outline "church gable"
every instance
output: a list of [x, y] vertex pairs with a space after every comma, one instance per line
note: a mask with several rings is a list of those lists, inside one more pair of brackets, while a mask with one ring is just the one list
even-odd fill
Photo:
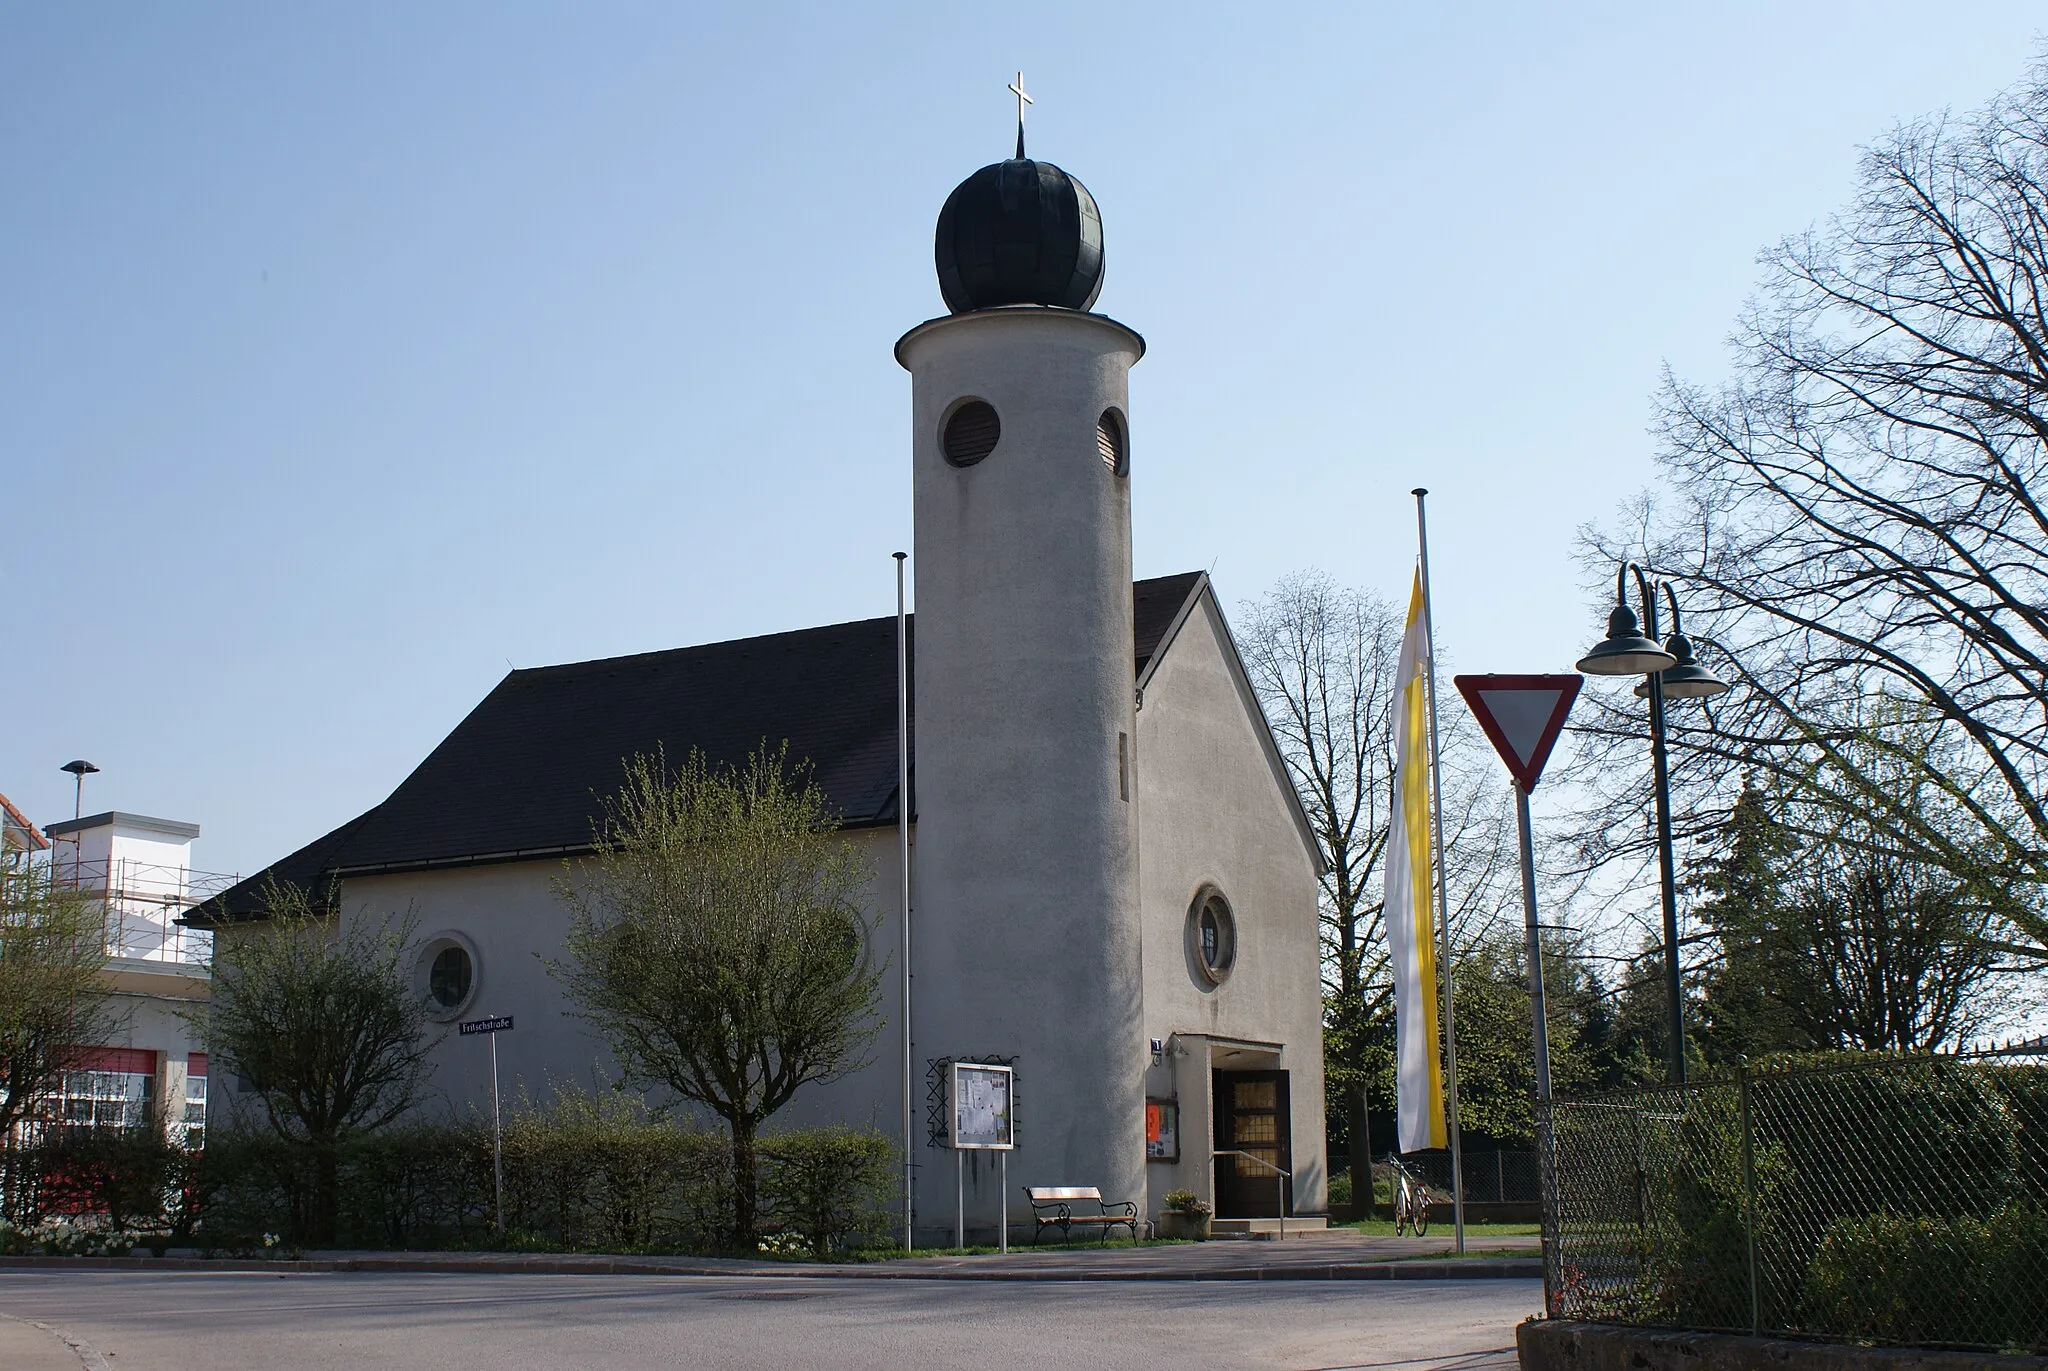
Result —
[[[1163, 712], [1171, 721], [1172, 735], [1163, 745], [1185, 748], [1188, 737], [1202, 736], [1208, 745], [1237, 755], [1241, 779], [1285, 812], [1318, 876], [1324, 870], [1322, 853], [1252, 687], [1208, 578], [1204, 575], [1165, 630], [1149, 663], [1141, 663], [1139, 678], [1141, 708], [1156, 703], [1155, 719]], [[1269, 786], [1252, 779], [1251, 750], [1256, 750]]]

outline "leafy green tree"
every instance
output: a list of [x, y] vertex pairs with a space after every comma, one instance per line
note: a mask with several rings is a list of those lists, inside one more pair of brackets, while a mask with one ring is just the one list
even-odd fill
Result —
[[557, 887], [570, 912], [566, 960], [551, 967], [581, 1011], [605, 1036], [628, 1080], [714, 1112], [730, 1129], [733, 1178], [732, 1239], [750, 1250], [760, 1223], [757, 1139], [761, 1125], [806, 1085], [834, 1080], [860, 1067], [875, 1032], [880, 968], [872, 957], [870, 921], [860, 901], [870, 873], [852, 846], [836, 834], [837, 825], [809, 771], [764, 748], [738, 767], [714, 765], [695, 752], [673, 772], [659, 756], [627, 762], [625, 786], [607, 802], [592, 857], [574, 865]]
[[[2012, 1000], [2013, 982], [2005, 912], [2018, 896], [1995, 864], [1974, 869], [1953, 859], [1941, 864], [1922, 859], [1920, 845], [1900, 838], [1888, 815], [1853, 810], [1828, 794], [1829, 776], [1823, 771], [1780, 796], [1745, 784], [1714, 856], [1700, 866], [1694, 885], [1709, 897], [1697, 908], [1718, 946], [1718, 958], [1703, 974], [1702, 1033], [1715, 1059], [1736, 1060], [1773, 1053], [1821, 1050], [1915, 1051], [1956, 1045], [1997, 1020]], [[1938, 824], [1926, 811], [1939, 801], [1909, 767], [1894, 764], [1865, 740], [1848, 740], [1842, 749], [1862, 774], [1892, 778], [1892, 803], [1913, 807], [1923, 825]]]
[[119, 1017], [98, 991], [105, 959], [101, 908], [67, 884], [49, 862], [0, 863], [0, 1150], [6, 1150], [19, 1127], [58, 1088], [67, 1066], [66, 1048], [102, 1041]]
[[[1459, 958], [1455, 976], [1460, 1072], [1460, 1121], [1469, 1138], [1476, 1134], [1502, 1143], [1534, 1140], [1534, 1068], [1533, 1027], [1523, 942], [1505, 933], [1481, 941]], [[1594, 1080], [1594, 1050], [1604, 1033], [1601, 989], [1584, 962], [1552, 942], [1544, 947], [1546, 1018], [1553, 1095], [1562, 1095], [1586, 1088]]]
[[1705, 971], [1697, 1030], [1713, 1061], [1736, 1061], [1780, 1051], [1796, 1051], [1813, 1045], [1791, 1021], [1782, 962], [1793, 941], [1784, 936], [1787, 867], [1800, 850], [1796, 836], [1772, 816], [1765, 793], [1747, 777], [1713, 854], [1695, 868], [1691, 887], [1706, 898], [1693, 911], [1718, 941], [1719, 959]]
[[396, 1121], [420, 1100], [429, 1069], [427, 1011], [410, 973], [416, 956], [411, 919], [343, 918], [330, 904], [293, 885], [273, 884], [264, 890], [257, 918], [216, 929], [213, 1000], [196, 1016], [223, 1078], [239, 1077], [247, 1092], [227, 1095], [232, 1124], [255, 1123], [280, 1140], [311, 1173], [306, 1236], [317, 1245], [335, 1240], [341, 1153], [346, 1145]]

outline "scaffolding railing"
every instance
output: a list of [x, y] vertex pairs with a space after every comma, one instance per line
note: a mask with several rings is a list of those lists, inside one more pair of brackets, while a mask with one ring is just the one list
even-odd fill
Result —
[[104, 954], [112, 958], [204, 965], [211, 960], [212, 936], [208, 931], [186, 927], [177, 921], [189, 910], [237, 883], [233, 874], [195, 871], [179, 865], [141, 862], [119, 858], [94, 862], [69, 860], [60, 854], [51, 864], [51, 875], [58, 888], [76, 891], [101, 904], [105, 914], [103, 926]]

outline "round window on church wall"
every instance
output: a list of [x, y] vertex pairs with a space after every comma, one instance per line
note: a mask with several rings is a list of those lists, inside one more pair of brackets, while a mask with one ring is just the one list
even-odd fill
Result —
[[944, 424], [941, 444], [944, 457], [952, 465], [963, 468], [978, 463], [991, 453], [999, 441], [1001, 426], [996, 411], [985, 400], [971, 399], [956, 406]]
[[1234, 964], [1236, 947], [1236, 931], [1233, 913], [1227, 899], [1215, 887], [1205, 887], [1196, 897], [1190, 908], [1187, 928], [1189, 957], [1204, 986], [1218, 986], [1229, 974]]
[[1113, 475], [1123, 476], [1128, 474], [1128, 457], [1126, 429], [1121, 415], [1113, 408], [1104, 411], [1098, 421], [1097, 430], [1098, 452], [1104, 464]]
[[444, 930], [422, 941], [415, 966], [414, 983], [430, 1018], [443, 1021], [455, 1018], [473, 1002], [479, 989], [479, 969], [476, 949], [467, 936], [455, 930]]
[[443, 1009], [456, 1009], [468, 998], [473, 976], [473, 967], [468, 952], [459, 946], [448, 946], [439, 951], [434, 958], [429, 973], [430, 996]]

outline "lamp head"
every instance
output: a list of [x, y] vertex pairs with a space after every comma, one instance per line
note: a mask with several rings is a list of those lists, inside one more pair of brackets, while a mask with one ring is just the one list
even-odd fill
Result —
[[[1689, 639], [1682, 633], [1673, 633], [1666, 641], [1665, 648], [1674, 657], [1674, 664], [1660, 673], [1663, 694], [1667, 698], [1712, 698], [1728, 692], [1731, 687], [1708, 669], [1697, 662]], [[1648, 698], [1648, 683], [1644, 682], [1635, 689], [1638, 698]]]
[[98, 773], [101, 769], [87, 760], [79, 759], [64, 764], [60, 769], [65, 772], [81, 778], [85, 775]]
[[1635, 614], [1625, 603], [1617, 602], [1609, 617], [1606, 637], [1575, 664], [1578, 670], [1586, 675], [1607, 676], [1644, 675], [1664, 671], [1676, 662], [1676, 656], [1642, 634]]

